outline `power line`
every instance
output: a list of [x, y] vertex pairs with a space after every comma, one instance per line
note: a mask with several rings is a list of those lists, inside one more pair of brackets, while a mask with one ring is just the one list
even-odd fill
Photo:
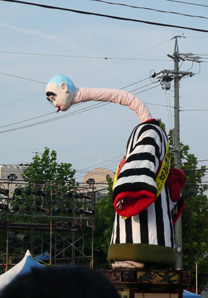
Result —
[[139, 92], [134, 93], [134, 95], [136, 95], [149, 90], [156, 88], [160, 86], [160, 84], [157, 85], [152, 87]]
[[[54, 113], [50, 113], [48, 114], [47, 114], [40, 116], [28, 119], [14, 123], [5, 125], [0, 127], [1, 128], [10, 126], [22, 123], [36, 119], [42, 117], [52, 114]], [[33, 81], [36, 82], [40, 82], [38, 81], [18, 76], [6, 73], [1, 73], [1, 74], [13, 77], [20, 79]], [[166, 42], [163, 42], [150, 48], [143, 51], [135, 54], [125, 59], [126, 60], [144, 52], [148, 50], [156, 47], [162, 45], [168, 41], [164, 41]], [[141, 82], [146, 80], [150, 78], [148, 76], [147, 78], [140, 80], [128, 85], [121, 88], [120, 89], [120, 90], [124, 89]], [[26, 128], [32, 126], [33, 126], [32, 123], [31, 125], [22, 127], [16, 129]], [[108, 67], [107, 68], [111, 67], [120, 63], [124, 61], [121, 61]], [[52, 119], [48, 119], [50, 120], [44, 120], [48, 122], [53, 121], [53, 119]], [[4, 132], [14, 131], [13, 130], [12, 128], [11, 130], [3, 131]], [[43, 82], [41, 82], [39, 83], [45, 84], [47, 84]], [[67, 115], [63, 116], [62, 115], [61, 118], [63, 118]], [[58, 120], [60, 117], [59, 117], [55, 118]], [[40, 123], [36, 123], [38, 124], [34, 124], [34, 125], [38, 125]], [[147, 89], [143, 91], [146, 91], [150, 89]], [[42, 124], [45, 122], [41, 122], [40, 124]], [[99, 72], [98, 70], [96, 73]], [[91, 73], [90, 75], [92, 75]]]
[[167, 40], [163, 42], [149, 48], [139, 52], [126, 58], [125, 58], [121, 61], [119, 61], [113, 64], [102, 69], [89, 74], [79, 78], [76, 80], [80, 80], [82, 79], [93, 75], [100, 72], [115, 66], [123, 62], [124, 62], [124, 61], [136, 56], [145, 52], [148, 50], [150, 50], [157, 47], [162, 45], [170, 41], [171, 40]]
[[98, 167], [100, 167], [100, 165], [103, 165], [103, 167], [108, 168], [113, 166], [114, 170], [114, 172], [117, 167], [122, 157], [122, 155], [119, 156], [114, 158], [113, 158], [101, 163], [93, 165], [84, 169], [78, 170], [76, 170], [76, 174], [78, 172], [81, 174], [79, 175], [77, 175], [77, 179], [80, 179], [81, 176], [82, 178], [81, 173], [85, 174], [94, 169]]
[[207, 112], [208, 110], [208, 109], [190, 109], [184, 110], [185, 109], [179, 111], [182, 112]]
[[57, 57], [70, 58], [79, 58], [96, 59], [106, 59], [104, 60], [111, 59], [123, 59], [121, 58], [106, 57], [92, 56], [83, 56], [69, 55], [59, 54], [43, 53], [39, 53], [25, 52], [21, 52], [5, 51], [0, 51], [0, 53], [4, 54], [8, 54], [23, 55], [41, 56]]
[[176, 0], [166, 0], [166, 1], [178, 3], [183, 4], [191, 5], [204, 7], [208, 7], [208, 5], [200, 4], [189, 2], [180, 1]]
[[[2, 75], [13, 77], [20, 79], [21, 79], [34, 82], [37, 83], [45, 84], [47, 83], [43, 82], [31, 79], [19, 76], [5, 73], [4, 72], [0, 72], [1, 76]], [[5, 0], [0, 0], [0, 1], [4, 1]]]
[[[92, 165], [92, 166], [85, 168], [81, 170], [76, 170], [76, 174], [77, 172], [81, 174], [81, 173], [86, 174], [84, 173], [89, 173], [89, 172], [92, 168], [92, 170], [96, 168], [100, 165], [103, 164], [104, 164], [106, 168], [107, 166], [109, 169], [110, 165], [111, 167], [113, 166], [117, 167], [122, 157], [122, 155], [113, 158], [101, 163]], [[208, 168], [203, 169], [199, 169], [187, 168], [184, 170], [187, 172], [195, 172], [204, 171], [204, 172], [208, 171]], [[78, 179], [83, 176], [78, 174], [77, 179]], [[207, 161], [208, 161], [208, 160], [200, 160], [197, 162]], [[190, 183], [191, 182], [187, 183], [190, 184]]]
[[[174, 106], [166, 105], [154, 103], [146, 102], [146, 104], [151, 105], [163, 107], [170, 108], [172, 108], [173, 110]], [[158, 85], [158, 87], [159, 87], [159, 86]]]
[[[75, 79], [74, 81], [78, 81], [84, 78], [88, 77], [105, 70], [115, 66], [125, 61], [130, 60], [134, 57], [145, 52], [149, 50], [151, 50], [157, 47], [165, 44], [170, 41], [169, 39], [165, 41], [164, 41], [161, 43], [155, 45], [151, 47], [137, 53], [126, 58], [121, 58], [123, 59], [102, 69], [89, 74], [84, 76], [80, 78]], [[11, 74], [1, 72], [0, 74], [8, 76], [13, 77], [20, 79], [32, 81], [41, 83], [42, 84], [47, 84], [44, 82], [40, 82], [36, 80], [30, 79], [23, 77]], [[13, 53], [17, 53], [19, 52], [15, 52]], [[123, 89], [125, 88], [124, 86]], [[11, 51], [10, 53], [12, 53]], [[169, 61], [168, 59], [167, 61]], [[1, 1], [3, 0], [0, 0]]]
[[121, 88], [119, 89], [121, 90], [125, 89], [131, 86], [146, 80], [150, 78], [148, 76], [147, 78], [140, 80], [134, 83], [128, 85]]
[[167, 59], [158, 59], [138, 58], [134, 58], [128, 57], [130, 58], [114, 57], [108, 57], [102, 56], [104, 57], [94, 56], [81, 56], [69, 55], [53, 54], [47, 53], [49, 54], [40, 53], [22, 52], [3, 51], [0, 51], [1, 54], [7, 54], [24, 55], [38, 56], [57, 57], [69, 58], [88, 59], [92, 59], [109, 60], [124, 60], [133, 61], [137, 60], [142, 61], [170, 61]]
[[208, 161], [208, 159], [203, 159], [205, 160], [197, 160], [197, 162], [203, 162]]
[[[208, 56], [208, 54], [196, 54], [194, 55], [203, 56]], [[208, 59], [208, 57], [204, 57], [204, 59]]]
[[30, 99], [43, 94], [43, 92], [42, 92], [40, 93], [39, 93], [35, 95], [33, 95], [20, 99], [13, 102], [8, 103], [0, 106], [0, 108], [2, 108], [12, 105], [16, 103], [18, 103], [25, 100]]
[[[100, 163], [99, 164], [100, 165], [106, 165], [106, 163], [109, 167], [109, 165], [117, 163], [121, 160], [122, 156], [123, 155], [119, 155], [119, 156], [112, 158], [108, 160], [104, 161]], [[91, 168], [94, 168], [98, 166], [98, 164], [95, 164], [97, 165], [93, 165], [84, 169], [81, 170], [84, 171], [82, 170], [89, 172], [90, 167]]]
[[14, 123], [1, 126], [0, 127], [1, 128], [2, 128], [14, 125], [23, 123], [33, 120], [44, 117], [49, 115], [54, 114], [54, 112], [50, 112], [50, 113], [42, 115], [28, 119], [17, 122]]
[[[84, 78], [88, 77], [105, 70], [115, 66], [125, 61], [129, 60], [137, 55], [147, 51], [147, 50], [152, 49], [167, 42], [168, 41], [166, 41], [143, 51], [135, 54], [126, 58], [124, 58], [120, 61], [106, 67], [102, 68], [102, 69], [89, 74], [79, 78], [74, 81], [78, 81]], [[1, 76], [2, 75], [13, 77], [20, 79], [26, 80], [38, 83], [45, 84], [47, 83], [39, 81], [32, 79], [30, 79], [23, 77], [11, 74], [0, 72]], [[2, 0], [0, 0], [0, 1], [4, 1]]]
[[[1, 108], [4, 107], [11, 105], [12, 105], [21, 101], [22, 101], [41, 95], [45, 93], [42, 93], [42, 92], [35, 95], [30, 96], [7, 104], [0, 106]], [[49, 115], [54, 113], [55, 112], [50, 112], [52, 113], [41, 115], [43, 116], [39, 116], [25, 120], [15, 123], [2, 126], [0, 126], [0, 128], [1, 128], [12, 125], [17, 124], [19, 124], [26, 121], [33, 120], [37, 118], [38, 118]], [[121, 88], [119, 89], [121, 90], [125, 89], [129, 87], [144, 81], [150, 78], [148, 76], [147, 78], [137, 81]], [[1, 73], [1, 74], [9, 76], [18, 78], [19, 79], [28, 80], [32, 81], [39, 82], [32, 79], [24, 78], [26, 77], [21, 77], [6, 73]], [[47, 84], [43, 82], [41, 82], [39, 83], [45, 84]]]
[[[141, 87], [139, 87], [133, 90], [129, 91], [130, 93], [132, 93], [147, 86], [149, 86], [149, 85], [155, 84], [156, 82], [153, 83], [152, 82]], [[145, 89], [145, 90], [149, 90], [149, 89]], [[149, 88], [152, 89], [152, 88]], [[158, 82], [158, 81], [157, 81]]]
[[[34, 123], [15, 128], [11, 129], [0, 131], [0, 133], [12, 132], [13, 131], [31, 127], [39, 125], [48, 123], [54, 121], [62, 119], [79, 114], [80, 113], [86, 112], [94, 109], [99, 108], [102, 106], [109, 104], [110, 103], [97, 103], [87, 108], [80, 109], [77, 111], [76, 111], [69, 113], [66, 115], [59, 116], [55, 118], [49, 119]], [[17, 125], [23, 123], [33, 120], [37, 119], [50, 115], [54, 114], [56, 112], [52, 112], [46, 114], [35, 117], [17, 122], [8, 124], [6, 125], [0, 126], [0, 128], [3, 128], [8, 127], [13, 125]], [[145, 78], [134, 83], [128, 85], [122, 88], [120, 88], [121, 90], [128, 87], [137, 84], [149, 78]], [[146, 89], [136, 93], [133, 94], [135, 95], [141, 93], [160, 86], [160, 84], [157, 85]], [[151, 84], [148, 84], [130, 91], [128, 92], [133, 92], [139, 89], [141, 89], [149, 85], [153, 84], [154, 83], [149, 83]], [[163, 105], [151, 103], [147, 103], [147, 104], [152, 105], [167, 107], [167, 105]], [[203, 109], [199, 110], [180, 110], [183, 111], [206, 111]]]
[[[96, 104], [88, 108], [81, 109], [77, 111], [70, 113], [64, 116], [61, 116], [54, 118], [34, 123], [19, 127], [2, 131], [0, 131], [0, 133], [4, 133], [18, 130], [35, 126], [48, 123], [54, 121], [56, 121], [62, 119], [82, 113], [86, 111], [92, 110], [104, 105], [111, 104], [109, 103], [98, 103], [100, 104]], [[25, 120], [25, 122], [27, 121], [29, 120]], [[22, 122], [24, 122], [23, 120]]]
[[[33, 123], [26, 125], [18, 127], [0, 131], [0, 133], [5, 133], [14, 131], [18, 130], [35, 126], [48, 123], [54, 121], [55, 121], [69, 117], [85, 112], [110, 104], [109, 102], [104, 102], [106, 103], [100, 102], [102, 103], [97, 103], [89, 107], [80, 109], [76, 111], [69, 113], [65, 115], [59, 116], [55, 118], [44, 120], [39, 122]], [[19, 124], [23, 123], [36, 119], [53, 114], [56, 112], [51, 112], [53, 113], [50, 113], [32, 118], [24, 120], [10, 124], [5, 125], [0, 127], [1, 128]], [[137, 94], [142, 92], [147, 91], [153, 88], [160, 86], [161, 85], [157, 85], [157, 86], [152, 87], [136, 93]], [[145, 86], [135, 89], [135, 90], [146, 87], [147, 85], [143, 85]], [[154, 83], [150, 83], [152, 84]]]
[[151, 8], [147, 7], [143, 7], [126, 4], [120, 3], [115, 3], [107, 1], [101, 0], [91, 0], [89, 1], [99, 2], [107, 4], [114, 5], [122, 6], [136, 9], [146, 10], [162, 13], [173, 14], [183, 16], [189, 17], [196, 18], [208, 19], [208, 17], [203, 16], [199, 16], [187, 14], [177, 12], [173, 11], [167, 11], [156, 9]]
[[66, 11], [80, 14], [97, 16], [102, 17], [119, 20], [122, 21], [129, 21], [133, 22], [142, 23], [150, 25], [166, 27], [183, 29], [188, 30], [190, 30], [200, 32], [208, 33], [208, 30], [197, 28], [182, 26], [169, 24], [154, 22], [142, 20], [126, 18], [127, 17], [122, 17], [110, 15], [103, 14], [91, 12], [77, 10], [60, 7], [54, 6], [45, 5], [41, 4], [33, 3], [23, 1], [13, 0], [0, 0], [1, 1], [15, 3], [40, 7], [49, 9]]

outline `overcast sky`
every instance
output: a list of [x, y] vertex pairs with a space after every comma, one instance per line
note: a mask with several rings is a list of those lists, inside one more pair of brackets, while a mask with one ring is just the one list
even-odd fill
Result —
[[[199, 161], [199, 166], [207, 165], [208, 157], [207, 123], [208, 109], [207, 91], [208, 65], [208, 30], [208, 16], [208, 8], [207, 1], [172, 1], [168, 0], [116, 1], [109, 2], [84, 0], [54, 0], [38, 2], [34, 0], [28, 3], [37, 3], [75, 10], [76, 12], [52, 9], [0, 1], [0, 34], [1, 38], [0, 53], [0, 84], [1, 88], [0, 113], [0, 164], [9, 164], [30, 163], [36, 152], [43, 153], [45, 146], [57, 152], [59, 162], [70, 162], [77, 172], [76, 176], [79, 182], [87, 172], [98, 167], [104, 167], [114, 171], [125, 150], [126, 143], [132, 130], [140, 121], [132, 110], [115, 104], [99, 105], [94, 102], [77, 105], [66, 112], [57, 112], [46, 100], [45, 87], [50, 78], [58, 73], [69, 76], [77, 87], [106, 88], [123, 89], [139, 96], [148, 106], [154, 118], [161, 118], [168, 131], [174, 127], [174, 90], [173, 82], [169, 91], [163, 90], [159, 82], [149, 78], [154, 71], [157, 73], [165, 69], [174, 70], [174, 62], [167, 54], [173, 55], [175, 36], [182, 36], [178, 39], [179, 53], [191, 53], [201, 58], [199, 63], [188, 61], [180, 62], [180, 71], [192, 72], [195, 76], [183, 78], [180, 83], [180, 137], [182, 142], [190, 146], [190, 153], [195, 154]], [[115, 16], [129, 20], [102, 17], [95, 14]], [[77, 12], [91, 12], [96, 15], [83, 14]]]

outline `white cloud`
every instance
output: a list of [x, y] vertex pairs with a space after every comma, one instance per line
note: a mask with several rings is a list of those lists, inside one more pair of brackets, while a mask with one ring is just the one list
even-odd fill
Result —
[[20, 27], [19, 27], [2, 22], [0, 22], [0, 26], [14, 31], [19, 32], [25, 33], [31, 35], [37, 36], [45, 39], [52, 40], [59, 43], [68, 43], [68, 39], [64, 40], [64, 39], [65, 38], [54, 35], [47, 34], [40, 31], [31, 29], [27, 29]]

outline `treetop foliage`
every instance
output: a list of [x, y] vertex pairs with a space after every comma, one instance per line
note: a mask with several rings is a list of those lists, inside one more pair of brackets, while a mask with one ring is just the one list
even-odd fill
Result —
[[22, 175], [23, 180], [30, 184], [43, 185], [46, 183], [53, 182], [54, 185], [64, 185], [67, 183], [71, 185], [75, 185], [75, 181], [74, 177], [75, 171], [71, 167], [73, 166], [69, 163], [57, 163], [57, 154], [55, 150], [50, 151], [46, 146], [44, 153], [40, 156], [36, 154], [33, 158], [33, 162], [25, 169]]

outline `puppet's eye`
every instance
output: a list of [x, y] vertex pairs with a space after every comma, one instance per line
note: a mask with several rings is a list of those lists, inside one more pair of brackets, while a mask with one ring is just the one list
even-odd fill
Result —
[[52, 103], [54, 102], [56, 98], [56, 94], [52, 92], [47, 92], [46, 95], [48, 97], [46, 97], [49, 102]]
[[46, 97], [46, 98], [49, 102], [49, 103], [53, 104], [53, 103], [49, 97]]

